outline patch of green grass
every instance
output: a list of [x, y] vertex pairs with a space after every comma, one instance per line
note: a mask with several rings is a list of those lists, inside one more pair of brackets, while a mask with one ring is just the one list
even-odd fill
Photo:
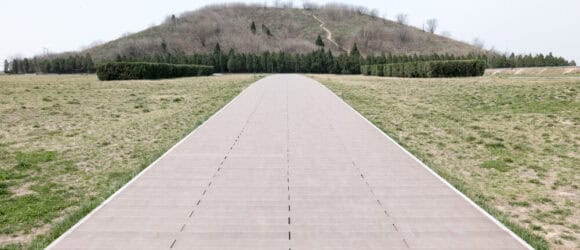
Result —
[[470, 136], [466, 138], [466, 141], [473, 142], [477, 140], [477, 138], [473, 136]]
[[491, 144], [486, 144], [486, 148], [487, 146], [488, 148], [497, 150], [504, 149], [506, 148], [503, 143], [489, 143]]
[[8, 189], [9, 185], [5, 182], [0, 182], [0, 196], [7, 196], [11, 194], [11, 193]]
[[15, 157], [17, 162], [16, 169], [21, 170], [25, 170], [33, 168], [37, 168], [38, 163], [43, 163], [51, 161], [56, 157], [56, 153], [52, 151], [38, 150], [39, 151], [23, 152], [17, 152]]
[[0, 167], [0, 182], [4, 181], [8, 181], [17, 179], [21, 179], [26, 177], [26, 174], [19, 171], [14, 171], [11, 169], [1, 169]]
[[529, 202], [527, 201], [516, 201], [508, 203], [513, 206], [525, 207], [529, 207], [531, 206]]
[[552, 213], [554, 215], [564, 218], [568, 216], [572, 215], [572, 211], [569, 209], [556, 209], [549, 212]]
[[506, 172], [510, 170], [511, 168], [509, 165], [502, 160], [490, 160], [483, 162], [481, 165], [482, 168], [490, 169], [494, 169], [500, 172]]
[[0, 234], [13, 234], [21, 231], [30, 232], [33, 228], [41, 226], [48, 223], [60, 213], [62, 209], [66, 208], [71, 204], [61, 195], [64, 191], [58, 184], [50, 182], [33, 186], [35, 193], [21, 196], [11, 197], [3, 201], [4, 205], [0, 206]]
[[534, 231], [543, 231], [542, 227], [537, 225], [531, 225], [531, 229]]

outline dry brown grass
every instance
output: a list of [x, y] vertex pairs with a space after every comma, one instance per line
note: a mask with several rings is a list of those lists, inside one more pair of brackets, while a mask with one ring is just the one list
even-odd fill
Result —
[[493, 69], [487, 69], [485, 75], [501, 76], [520, 76], [527, 77], [525, 76], [540, 77], [576, 77], [580, 76], [580, 67], [574, 66], [568, 67], [543, 67], [521, 68], [515, 68]]
[[375, 124], [389, 134], [477, 202], [499, 213], [494, 213], [528, 229], [518, 231], [534, 232], [545, 237], [552, 248], [561, 249], [580, 248], [580, 93], [580, 78], [504, 78], [490, 77], [451, 79], [407, 79], [355, 76], [335, 76], [317, 75], [313, 77], [322, 82]]
[[[202, 77], [152, 81], [121, 81], [101, 82], [93, 75], [71, 75], [65, 76], [47, 75], [43, 76], [0, 76], [0, 246], [9, 243], [29, 243], [36, 235], [48, 232], [55, 223], [71, 214], [82, 217], [77, 211], [81, 206], [86, 210], [91, 210], [87, 203], [97, 204], [156, 158], [221, 107], [258, 77], [254, 75], [230, 75], [215, 77]], [[51, 234], [40, 246], [50, 241]], [[67, 219], [69, 227], [75, 221]], [[66, 228], [59, 224], [59, 232]], [[21, 248], [20, 244], [10, 248]]]

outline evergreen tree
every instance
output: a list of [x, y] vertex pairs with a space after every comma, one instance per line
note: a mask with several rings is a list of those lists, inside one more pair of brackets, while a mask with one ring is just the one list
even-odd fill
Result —
[[213, 52], [214, 56], [218, 54], [221, 54], [221, 48], [219, 42], [214, 46], [214, 48]]
[[268, 36], [273, 36], [271, 32], [267, 26], [263, 24], [262, 23], [262, 27], [261, 28], [263, 33], [264, 33]]
[[25, 58], [23, 61], [22, 68], [22, 73], [26, 74], [27, 73], [31, 72], [31, 68], [30, 63], [28, 59], [29, 58]]
[[95, 72], [95, 66], [93, 61], [90, 55], [90, 54], [87, 53], [85, 56], [84, 62], [85, 66], [85, 72], [87, 73], [91, 73]]
[[347, 60], [346, 72], [349, 74], [360, 74], [360, 53], [359, 51], [356, 43], [354, 43], [352, 49], [351, 47], [350, 55]]
[[221, 50], [219, 42], [215, 45], [213, 52], [213, 64], [217, 72], [224, 72], [225, 70], [224, 64], [227, 64], [227, 58], [224, 62], [224, 56]]
[[69, 56], [68, 58], [63, 59], [64, 63], [64, 69], [60, 72], [58, 73], [72, 73], [74, 68], [74, 65], [73, 58]]
[[230, 49], [228, 55], [228, 59], [227, 64], [228, 72], [233, 73], [239, 72], [240, 70], [240, 63], [238, 60], [238, 58], [235, 53], [233, 49]]
[[165, 40], [162, 40], [161, 44], [161, 48], [164, 53], [167, 53], [167, 42], [166, 44]]
[[360, 52], [359, 51], [356, 43], [354, 43], [353, 46], [350, 51], [350, 56], [354, 56], [358, 57], [360, 56]]
[[329, 48], [324, 56], [325, 72], [323, 73], [330, 73], [333, 71], [334, 65], [334, 58], [330, 49]]
[[316, 46], [322, 47], [326, 46], [325, 45], [320, 35], [318, 35], [316, 40], [315, 42]]
[[19, 74], [19, 63], [17, 59], [14, 59], [12, 63], [12, 67], [10, 73], [15, 74]]
[[8, 60], [5, 59], [4, 62], [4, 73], [7, 73], [5, 74], [9, 73], [9, 64]]
[[[49, 73], [57, 73], [61, 71], [60, 59], [56, 58], [58, 59], [56, 59], [52, 61], [51, 72]], [[120, 54], [119, 57], [120, 59]]]
[[[449, 54], [432, 54], [428, 55], [406, 54], [399, 55], [387, 54], [361, 56], [357, 44], [353, 44], [350, 52], [334, 56], [330, 50], [325, 50], [322, 44], [317, 50], [303, 54], [295, 54], [281, 51], [277, 52], [247, 53], [237, 53], [231, 48], [227, 54], [222, 52], [220, 44], [216, 42], [213, 53], [195, 54], [189, 55], [167, 51], [167, 53], [158, 53], [148, 56], [138, 57], [119, 54], [115, 56], [115, 61], [140, 62], [152, 62], [165, 63], [210, 65], [214, 66], [215, 72], [287, 73], [289, 72], [306, 73], [360, 74], [362, 65], [373, 65], [423, 61], [476, 59], [486, 61], [489, 67], [510, 67], [555, 66], [575, 65], [575, 61], [568, 61], [561, 57], [554, 57], [551, 53], [545, 56], [541, 54], [533, 55], [482, 55], [473, 53], [462, 56], [456, 56]], [[15, 74], [39, 72], [48, 73], [87, 73], [95, 72], [95, 66], [89, 54], [83, 55], [73, 55], [66, 57], [55, 57], [51, 59], [44, 57], [37, 57], [30, 59], [17, 59], [11, 62], [6, 60], [4, 68], [6, 72]], [[322, 39], [319, 34], [315, 42], [319, 45]]]
[[256, 27], [254, 21], [252, 21], [250, 28], [252, 33], [255, 34], [256, 32]]
[[48, 60], [43, 64], [42, 68], [42, 72], [45, 73], [50, 73], [52, 72], [52, 68], [51, 68], [52, 66], [50, 61]]

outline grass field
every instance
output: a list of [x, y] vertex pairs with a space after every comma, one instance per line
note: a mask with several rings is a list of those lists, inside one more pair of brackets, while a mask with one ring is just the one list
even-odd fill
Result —
[[454, 185], [534, 246], [540, 249], [545, 248], [567, 249], [580, 248], [580, 151], [580, 78], [506, 78], [490, 77], [451, 79], [409, 79], [351, 76], [313, 75], [376, 125], [403, 145]]
[[184, 78], [171, 80], [145, 81], [99, 82], [94, 75], [48, 76], [0, 76], [0, 248], [41, 248], [58, 236], [164, 152], [259, 77], [254, 75], [233, 75], [213, 77]]

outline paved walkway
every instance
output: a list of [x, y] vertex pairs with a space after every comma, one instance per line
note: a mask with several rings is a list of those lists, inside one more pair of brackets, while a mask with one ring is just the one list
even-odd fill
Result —
[[329, 249], [363, 249], [452, 248], [523, 249], [525, 245], [436, 176], [365, 120], [322, 85], [306, 77], [295, 75], [274, 75], [254, 83], [231, 103], [171, 150], [100, 207], [51, 245], [55, 249]]

